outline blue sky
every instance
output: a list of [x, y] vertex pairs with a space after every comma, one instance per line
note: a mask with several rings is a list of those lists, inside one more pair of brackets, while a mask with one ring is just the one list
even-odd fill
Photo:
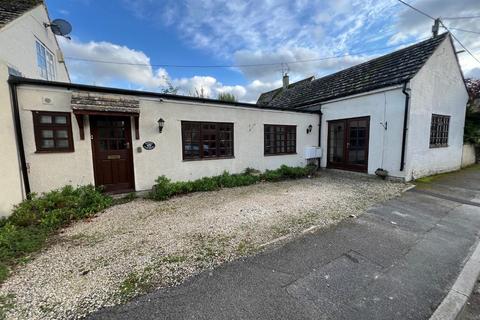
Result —
[[[73, 24], [72, 40], [60, 39], [73, 82], [155, 91], [163, 89], [168, 82], [179, 88], [181, 94], [191, 94], [200, 89], [213, 99], [221, 92], [231, 92], [243, 101], [254, 102], [260, 93], [278, 87], [281, 83], [282, 69], [288, 68], [292, 82], [312, 75], [319, 77], [364, 61], [430, 36], [431, 21], [394, 0], [374, 0], [272, 1], [164, 0], [110, 1], [78, 0], [46, 0], [51, 18], [65, 18]], [[479, 0], [410, 0], [409, 2], [434, 16], [450, 17], [480, 14]], [[478, 35], [457, 31], [456, 34], [466, 46], [480, 57], [480, 42]], [[461, 54], [460, 59], [466, 75], [480, 76], [480, 65], [466, 54]], [[446, 20], [451, 27], [480, 31], [480, 19]], [[167, 67], [157, 65], [242, 65], [234, 68], [190, 68]], [[75, 60], [71, 58], [117, 62], [122, 64], [97, 63]], [[275, 65], [251, 67], [241, 66], [266, 63]], [[322, 59], [343, 54], [342, 58]]]

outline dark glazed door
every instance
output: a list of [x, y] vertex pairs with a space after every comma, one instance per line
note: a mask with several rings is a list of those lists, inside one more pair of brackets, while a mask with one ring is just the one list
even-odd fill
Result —
[[328, 122], [328, 156], [327, 163], [328, 167], [358, 171], [367, 171], [368, 167], [368, 154], [369, 132], [369, 117], [364, 117], [362, 118], [357, 118], [337, 120]]
[[96, 116], [90, 116], [91, 127], [95, 181], [96, 186], [103, 186], [107, 192], [121, 192], [134, 190], [133, 157], [131, 147], [131, 136], [130, 117]]

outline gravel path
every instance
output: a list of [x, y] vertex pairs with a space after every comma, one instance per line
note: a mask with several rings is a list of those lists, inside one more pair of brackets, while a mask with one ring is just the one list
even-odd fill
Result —
[[363, 175], [326, 171], [316, 178], [274, 183], [262, 183], [252, 186], [188, 195], [161, 202], [140, 199], [110, 208], [88, 221], [79, 222], [65, 229], [54, 239], [54, 243], [16, 271], [0, 288], [0, 297], [14, 306], [7, 313], [7, 319], [64, 319], [79, 318], [104, 306], [115, 305], [151, 288], [178, 284], [186, 278], [202, 270], [259, 250], [261, 244], [284, 235], [293, 234], [313, 225], [328, 226], [352, 214], [357, 215], [373, 204], [399, 195], [405, 184], [384, 181]]

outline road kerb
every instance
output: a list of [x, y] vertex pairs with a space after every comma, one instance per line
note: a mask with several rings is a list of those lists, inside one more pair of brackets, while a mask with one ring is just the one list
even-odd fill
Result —
[[459, 318], [473, 290], [475, 283], [480, 275], [480, 242], [477, 242], [476, 248], [468, 260], [454, 284], [445, 298], [430, 318], [430, 320], [455, 320]]

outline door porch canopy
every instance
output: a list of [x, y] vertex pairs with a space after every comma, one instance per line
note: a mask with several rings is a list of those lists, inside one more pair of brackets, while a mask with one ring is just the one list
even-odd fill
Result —
[[87, 92], [73, 91], [71, 99], [71, 107], [78, 123], [80, 134], [80, 139], [84, 141], [84, 115], [127, 116], [131, 116], [134, 118], [135, 130], [135, 138], [140, 140], [139, 131], [140, 102], [138, 98], [123, 95], [105, 94]]

